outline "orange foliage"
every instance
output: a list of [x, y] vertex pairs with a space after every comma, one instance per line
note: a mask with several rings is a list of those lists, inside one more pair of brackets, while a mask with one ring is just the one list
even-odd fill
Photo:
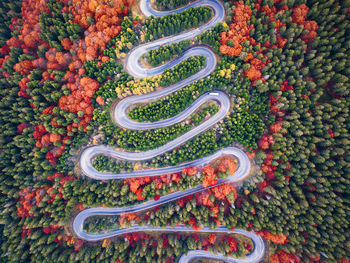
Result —
[[134, 220], [134, 219], [136, 220], [140, 219], [136, 216], [136, 213], [132, 212], [128, 213], [122, 213], [120, 216], [120, 224], [122, 227], [125, 222], [126, 221], [130, 222]]
[[[220, 52], [227, 55], [232, 56], [236, 56], [240, 55], [243, 47], [242, 47], [241, 43], [248, 41], [255, 46], [256, 41], [250, 37], [250, 32], [254, 27], [252, 24], [248, 26], [247, 22], [249, 21], [252, 14], [252, 11], [248, 5], [244, 5], [243, 1], [236, 1], [234, 11], [233, 22], [229, 26], [230, 30], [227, 32], [223, 32], [219, 35], [221, 36], [220, 42], [223, 46], [220, 46]], [[261, 69], [266, 65], [262, 61], [254, 57], [250, 52], [244, 62], [250, 62], [250, 68], [244, 72], [245, 76], [249, 78], [250, 80], [255, 81], [262, 78]], [[231, 47], [227, 45], [229, 40], [232, 42], [233, 46]], [[267, 9], [264, 11], [268, 11]], [[266, 58], [265, 56], [262, 57]]]
[[101, 53], [106, 48], [106, 44], [114, 37], [118, 35], [121, 30], [121, 21], [120, 16], [128, 14], [128, 8], [133, 2], [133, 0], [115, 0], [111, 1], [97, 0], [73, 0], [73, 4], [69, 8], [74, 16], [73, 22], [77, 23], [82, 27], [86, 29], [85, 34], [85, 38], [78, 43], [78, 56], [82, 62], [89, 60], [93, 60], [97, 55], [99, 49]]
[[226, 54], [230, 56], [237, 56], [241, 53], [242, 47], [241, 45], [240, 45], [236, 47], [231, 47], [226, 45], [222, 45], [221, 47], [220, 45], [220, 51], [221, 53]]
[[50, 142], [54, 143], [61, 140], [61, 136], [58, 134], [51, 133], [50, 136]]
[[272, 135], [266, 134], [264, 134], [258, 142], [259, 149], [260, 148], [264, 150], [269, 149], [270, 145], [273, 145], [274, 144], [274, 140]]
[[218, 217], [219, 209], [218, 205], [215, 206], [210, 208], [210, 209], [213, 213], [213, 217], [217, 218]]
[[68, 38], [63, 38], [65, 39], [61, 40], [61, 45], [62, 45], [64, 49], [69, 50], [72, 48], [73, 42]]
[[254, 81], [260, 79], [262, 75], [260, 71], [261, 70], [259, 70], [253, 65], [252, 64], [248, 70], [244, 72], [245, 76]]
[[278, 133], [282, 128], [282, 122], [277, 122], [274, 124], [270, 125], [270, 127], [269, 127], [271, 132], [274, 133]]
[[237, 241], [234, 237], [230, 236], [228, 236], [227, 239], [227, 244], [228, 244], [230, 248], [230, 252], [237, 251]]
[[187, 167], [183, 169], [183, 171], [186, 175], [191, 176], [196, 175], [198, 171], [198, 168], [194, 167]]
[[28, 60], [24, 60], [14, 65], [13, 69], [17, 72], [21, 74], [21, 75], [25, 75], [29, 74], [29, 73], [33, 68], [33, 66], [32, 61]]
[[[262, 79], [261, 69], [266, 65], [266, 62], [261, 62], [263, 61], [256, 58], [251, 58], [250, 61], [250, 67], [246, 72], [245, 70], [244, 74], [253, 81], [255, 81], [259, 79]], [[265, 59], [267, 60], [266, 56], [261, 53], [262, 52], [256, 52], [262, 54]]]
[[212, 188], [211, 190], [215, 197], [220, 200], [225, 200], [228, 194], [232, 192], [234, 195], [234, 200], [230, 200], [230, 201], [227, 199], [229, 203], [235, 202], [234, 201], [237, 197], [237, 192], [235, 188], [231, 184], [227, 183]]
[[257, 234], [258, 234], [264, 238], [271, 241], [276, 244], [286, 244], [288, 241], [287, 236], [283, 234], [281, 235], [277, 234], [273, 234], [265, 230], [261, 230], [263, 231], [258, 231]]
[[214, 245], [214, 244], [216, 240], [216, 235], [213, 233], [209, 235], [208, 238], [208, 242], [213, 245]]
[[304, 25], [304, 28], [310, 32], [302, 37], [303, 40], [307, 43], [312, 42], [313, 40], [317, 35], [316, 31], [318, 28], [317, 22], [313, 21], [306, 21], [307, 15], [309, 9], [304, 3], [293, 8], [292, 18], [292, 22], [296, 23], [299, 25]]
[[33, 66], [36, 68], [42, 69], [46, 69], [47, 62], [44, 58], [40, 57], [32, 61]]
[[[250, 36], [249, 34], [251, 29], [253, 28], [253, 25], [248, 26], [247, 21], [251, 18], [252, 11], [248, 5], [244, 5], [243, 1], [234, 2], [236, 6], [234, 9], [233, 23], [229, 25], [230, 30], [227, 32], [223, 32], [219, 35], [221, 36], [220, 42], [222, 45], [220, 48], [220, 52], [227, 55], [232, 56], [238, 56], [241, 52], [242, 48], [241, 43], [247, 40], [249, 40]], [[230, 39], [233, 43], [233, 47], [228, 46], [226, 42]]]
[[233, 175], [237, 168], [236, 165], [235, 160], [231, 158], [225, 157], [223, 157], [218, 166], [218, 171], [221, 172], [225, 173], [228, 168], [230, 172], [230, 175]]
[[[71, 21], [77, 23], [85, 29], [84, 38], [73, 42], [70, 38], [61, 39], [61, 43], [65, 51], [60, 52], [41, 39], [40, 36], [41, 31], [39, 21], [39, 16], [41, 13], [50, 12], [45, 1], [29, 0], [24, 0], [22, 3], [21, 15], [22, 19], [22, 26], [18, 27], [19, 21], [13, 20], [11, 26], [18, 29], [20, 33], [17, 37], [13, 37], [6, 42], [6, 46], [0, 50], [1, 53], [8, 53], [11, 47], [18, 47], [22, 48], [25, 54], [36, 54], [39, 47], [45, 47], [48, 49], [44, 57], [38, 57], [33, 60], [24, 60], [14, 65], [13, 69], [22, 75], [28, 75], [32, 69], [37, 68], [42, 69], [42, 75], [43, 81], [52, 79], [55, 80], [55, 75], [48, 73], [49, 69], [69, 69], [63, 79], [67, 81], [66, 87], [71, 90], [71, 94], [61, 97], [58, 104], [60, 108], [69, 112], [76, 113], [80, 111], [84, 112], [83, 117], [79, 117], [79, 123], [75, 123], [69, 124], [66, 128], [69, 133], [75, 128], [83, 127], [86, 133], [86, 128], [92, 117], [93, 109], [91, 103], [91, 99], [99, 87], [98, 82], [89, 78], [79, 78], [84, 72], [82, 65], [84, 61], [96, 59], [105, 48], [107, 43], [121, 31], [120, 25], [122, 16], [128, 14], [128, 7], [132, 4], [132, 0], [114, 0], [110, 1], [98, 0], [73, 0], [72, 4], [68, 6], [68, 1], [64, 1], [62, 12], [67, 14], [70, 10], [74, 17]], [[37, 147], [47, 147], [52, 143], [57, 142], [62, 140], [63, 146], [52, 152], [55, 157], [60, 155], [64, 149], [64, 145], [69, 142], [69, 137], [64, 134], [62, 136], [58, 134], [48, 134], [44, 127], [38, 126], [34, 133]], [[29, 97], [26, 92], [27, 84], [30, 76], [25, 76], [19, 83], [20, 89], [18, 96]], [[0, 62], [5, 63], [9, 57], [7, 54]], [[52, 120], [51, 124], [55, 127], [62, 127]], [[104, 101], [100, 98], [96, 101], [103, 106]], [[103, 57], [101, 61], [107, 61], [109, 57]], [[73, 55], [74, 52], [66, 52], [74, 49], [77, 55]], [[4, 77], [9, 73], [3, 72]], [[51, 112], [47, 114], [55, 115]]]
[[50, 48], [45, 54], [45, 56], [48, 62], [46, 66], [47, 69], [62, 69], [68, 66], [71, 61], [77, 59], [77, 57], [75, 56], [73, 56], [69, 53], [58, 52], [56, 49], [57, 48]]
[[136, 192], [138, 189], [140, 185], [140, 181], [138, 180], [134, 180], [138, 178], [130, 178], [132, 179], [127, 179], [130, 180], [129, 183], [130, 190], [134, 193], [136, 193]]
[[215, 185], [217, 182], [217, 174], [215, 172], [214, 168], [213, 168], [209, 165], [202, 168], [202, 172], [204, 175], [204, 179], [202, 185], [203, 187], [207, 187], [213, 185]]
[[35, 215], [29, 211], [34, 207], [34, 206], [39, 204], [46, 193], [46, 190], [42, 188], [35, 189], [31, 189], [27, 187], [19, 192], [20, 196], [20, 204], [17, 208], [17, 215], [20, 217], [32, 217]]
[[130, 188], [130, 190], [134, 193], [136, 193], [140, 186], [142, 186], [151, 182], [152, 181], [150, 177], [138, 177], [140, 178], [135, 177], [135, 178], [126, 179], [124, 182], [124, 184], [128, 184]]
[[[11, 47], [15, 47], [22, 48], [24, 54], [37, 54], [38, 49], [45, 47], [48, 49], [44, 57], [37, 57], [32, 60], [25, 60], [15, 64], [13, 69], [24, 77], [19, 81], [20, 90], [17, 96], [29, 97], [26, 91], [28, 82], [30, 78], [30, 71], [36, 68], [43, 70], [42, 77], [43, 81], [52, 79], [55, 80], [55, 74], [51, 74], [46, 70], [65, 69], [69, 67], [64, 79], [69, 83], [65, 84], [72, 92], [70, 95], [62, 97], [59, 101], [59, 108], [75, 113], [79, 111], [84, 111], [84, 117], [79, 117], [80, 122], [71, 124], [66, 127], [68, 132], [83, 125], [85, 131], [88, 124], [91, 119], [93, 110], [91, 103], [91, 99], [99, 87], [98, 82], [88, 78], [78, 78], [85, 72], [82, 68], [82, 63], [86, 60], [96, 59], [105, 48], [107, 43], [121, 31], [120, 25], [122, 16], [128, 14], [128, 7], [132, 4], [132, 0], [115, 0], [111, 1], [97, 0], [74, 0], [72, 4], [68, 6], [68, 1], [63, 1], [63, 6], [62, 12], [67, 13], [71, 10], [74, 17], [73, 21], [83, 26], [86, 30], [84, 33], [84, 39], [73, 42], [68, 38], [62, 39], [61, 44], [66, 51], [74, 50], [78, 55], [71, 55], [75, 52], [60, 52], [41, 39], [40, 36], [41, 30], [39, 22], [39, 16], [43, 13], [50, 13], [46, 1], [28, 0], [22, 0], [21, 17], [23, 19], [14, 18], [10, 26], [11, 30], [19, 30], [18, 36], [11, 37], [0, 50], [0, 53], [5, 57], [0, 59], [0, 64], [4, 63], [10, 58], [9, 53]], [[54, 157], [59, 156], [63, 152], [65, 144], [69, 143], [69, 137], [64, 134], [62, 136], [58, 134], [49, 134], [42, 125], [35, 126], [34, 137], [36, 141], [36, 147], [47, 147], [52, 143], [57, 142], [62, 140], [63, 146], [51, 151]], [[51, 123], [54, 127], [63, 127], [53, 120]], [[2, 72], [3, 76], [8, 77], [9, 72]], [[107, 61], [109, 57], [103, 57], [101, 61]], [[104, 104], [103, 100], [99, 99], [97, 103]], [[50, 154], [50, 159], [54, 164], [54, 160]], [[30, 105], [35, 108], [34, 104]], [[49, 114], [54, 115], [51, 111]]]
[[285, 252], [284, 250], [280, 250], [276, 253], [274, 254], [270, 257], [270, 262], [273, 263], [300, 263], [300, 259], [297, 257], [293, 256], [293, 254]]
[[211, 207], [213, 206], [213, 202], [209, 198], [211, 194], [210, 190], [206, 190], [208, 191], [203, 191], [199, 193], [198, 193], [194, 196], [196, 196], [196, 201], [198, 205], [202, 205], [206, 206]]
[[110, 58], [107, 56], [102, 56], [102, 59], [101, 60], [103, 63], [109, 61]]
[[179, 183], [181, 179], [181, 174], [177, 173], [175, 174], [173, 174], [171, 178], [171, 180], [177, 183]]
[[273, 254], [270, 258], [270, 263], [280, 263], [278, 256], [278, 254]]
[[22, 6], [21, 13], [22, 17], [23, 25], [20, 30], [20, 35], [19, 33], [18, 39], [22, 44], [22, 46], [24, 53], [30, 53], [30, 50], [35, 49], [43, 42], [39, 36], [40, 30], [39, 19], [39, 15], [44, 12], [48, 12], [46, 1], [28, 0], [22, 0]]
[[190, 227], [196, 231], [200, 231], [198, 230], [202, 229], [202, 227], [198, 225], [197, 224], [197, 223], [194, 217], [192, 215], [190, 219], [188, 222], [188, 224], [193, 225]]
[[80, 78], [76, 75], [74, 84], [67, 84], [67, 87], [71, 90], [71, 94], [63, 96], [59, 99], [58, 106], [62, 109], [66, 110], [70, 112], [76, 113], [82, 110], [85, 114], [80, 123], [73, 123], [71, 127], [77, 127], [84, 126], [84, 130], [91, 119], [93, 111], [93, 107], [91, 105], [91, 99], [96, 91], [98, 90], [99, 86], [98, 82], [88, 77]]

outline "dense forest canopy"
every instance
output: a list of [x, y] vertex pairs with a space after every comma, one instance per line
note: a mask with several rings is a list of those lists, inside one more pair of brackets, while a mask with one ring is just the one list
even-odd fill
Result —
[[[224, 0], [225, 21], [189, 40], [161, 46], [144, 54], [140, 63], [149, 68], [166, 64], [194, 46], [204, 46], [216, 53], [217, 65], [210, 75], [148, 104], [135, 105], [128, 112], [128, 117], [137, 122], [154, 122], [178, 115], [204, 94], [214, 90], [226, 93], [232, 106], [224, 119], [177, 148], [147, 161], [119, 161], [99, 154], [92, 162], [97, 171], [118, 173], [150, 168], [173, 166], [210, 155], [223, 148], [238, 145], [246, 151], [257, 168], [243, 183], [215, 186], [218, 181], [234, 174], [238, 165], [237, 160], [225, 157], [202, 167], [191, 167], [170, 175], [99, 181], [85, 177], [79, 168], [79, 156], [87, 145], [106, 145], [129, 151], [143, 151], [155, 149], [182, 135], [213, 117], [221, 107], [214, 102], [204, 104], [183, 121], [171, 126], [142, 131], [125, 129], [115, 124], [111, 114], [116, 103], [124, 98], [167, 88], [198, 73], [207, 65], [204, 56], [193, 56], [153, 77], [137, 78], [128, 73], [124, 66], [128, 55], [133, 48], [156, 40], [190, 31], [210, 21], [214, 14], [212, 9], [206, 6], [187, 9], [183, 12], [162, 17], [141, 17], [133, 0], [42, 0], [0, 1], [1, 26], [0, 32], [0, 206], [1, 262], [176, 262], [182, 254], [195, 249], [218, 252], [231, 257], [243, 257], [253, 251], [252, 241], [236, 234], [218, 235], [211, 233], [158, 233], [138, 232], [97, 242], [86, 242], [77, 237], [71, 227], [74, 216], [88, 207], [123, 207], [157, 199], [169, 193], [201, 185], [210, 189], [156, 207], [139, 214], [129, 213], [116, 217], [91, 217], [84, 226], [85, 231], [94, 233], [135, 224], [166, 227], [183, 224], [194, 230], [207, 226], [212, 229], [222, 226], [232, 229], [253, 230], [266, 241], [267, 253], [265, 262], [350, 262], [349, 220], [350, 106], [349, 94], [350, 58], [350, 0]], [[176, 0], [155, 0], [151, 5], [158, 10], [170, 10], [186, 5], [190, 1]]]

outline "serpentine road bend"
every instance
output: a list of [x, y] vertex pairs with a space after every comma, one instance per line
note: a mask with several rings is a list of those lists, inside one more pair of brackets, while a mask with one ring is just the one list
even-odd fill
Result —
[[[241, 181], [248, 176], [251, 166], [248, 156], [241, 150], [235, 147], [229, 147], [222, 149], [211, 155], [197, 160], [181, 164], [175, 167], [167, 167], [114, 174], [109, 172], [99, 172], [92, 165], [93, 158], [99, 155], [105, 155], [119, 160], [136, 161], [148, 160], [165, 153], [175, 148], [216, 124], [228, 114], [230, 107], [230, 99], [223, 91], [214, 91], [206, 93], [201, 96], [185, 110], [176, 116], [171, 118], [150, 123], [146, 122], [142, 123], [131, 120], [128, 116], [127, 111], [130, 106], [140, 103], [148, 103], [172, 93], [183, 87], [209, 75], [216, 68], [216, 56], [209, 48], [202, 46], [196, 46], [189, 49], [175, 59], [163, 65], [151, 69], [145, 68], [141, 65], [140, 59], [142, 55], [165, 44], [173, 43], [193, 38], [202, 32], [211, 28], [223, 20], [225, 13], [224, 8], [218, 0], [199, 0], [181, 8], [171, 11], [157, 11], [151, 8], [149, 0], [140, 0], [140, 6], [143, 13], [147, 16], [162, 16], [181, 12], [191, 7], [207, 6], [212, 9], [214, 14], [210, 21], [194, 30], [141, 45], [129, 52], [126, 62], [126, 69], [133, 76], [139, 78], [161, 74], [165, 69], [173, 67], [182, 61], [193, 56], [204, 56], [206, 60], [205, 67], [195, 74], [167, 88], [143, 95], [127, 97], [119, 102], [114, 110], [113, 117], [117, 124], [126, 129], [142, 130], [159, 128], [173, 125], [182, 121], [192, 114], [204, 103], [208, 101], [215, 101], [220, 105], [220, 110], [208, 120], [177, 138], [156, 149], [143, 152], [132, 152], [116, 150], [112, 147], [103, 145], [88, 147], [82, 153], [80, 159], [80, 165], [83, 173], [90, 178], [98, 180], [123, 179], [148, 176], [155, 176], [180, 172], [183, 168], [192, 166], [199, 167], [209, 164], [213, 160], [224, 155], [233, 155], [238, 162], [238, 167], [234, 175], [218, 181], [215, 186], [225, 183]], [[195, 231], [182, 225], [167, 228], [134, 225], [129, 228], [120, 228], [97, 233], [86, 233], [83, 228], [86, 219], [93, 216], [116, 216], [122, 213], [143, 211], [207, 189], [200, 185], [184, 191], [179, 191], [163, 196], [158, 200], [152, 200], [133, 206], [114, 208], [91, 208], [81, 211], [75, 218], [72, 225], [74, 231], [79, 238], [89, 241], [96, 241], [106, 238], [121, 235], [128, 233], [144, 231], [149, 232], [159, 231], [164, 232], [190, 232]], [[200, 250], [191, 250], [180, 258], [181, 263], [189, 262], [195, 258], [205, 258], [221, 260], [228, 262], [259, 262], [265, 254], [265, 246], [262, 238], [253, 232], [238, 229], [233, 231], [222, 226], [213, 230], [205, 227], [198, 231], [205, 232], [236, 234], [243, 235], [251, 239], [254, 245], [253, 252], [245, 257], [240, 259], [227, 257]]]

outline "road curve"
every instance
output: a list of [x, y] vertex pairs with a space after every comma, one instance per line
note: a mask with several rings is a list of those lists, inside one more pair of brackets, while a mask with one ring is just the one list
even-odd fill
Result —
[[[214, 91], [203, 94], [183, 112], [171, 118], [150, 123], [146, 122], [142, 123], [129, 119], [127, 112], [131, 105], [142, 103], [148, 103], [172, 93], [181, 88], [209, 75], [216, 68], [216, 58], [214, 53], [209, 49], [203, 46], [194, 46], [175, 59], [163, 65], [150, 69], [145, 69], [140, 62], [141, 56], [151, 49], [155, 49], [164, 44], [168, 44], [192, 38], [204, 31], [211, 28], [223, 20], [225, 13], [222, 4], [217, 0], [199, 0], [179, 9], [164, 12], [156, 11], [150, 7], [150, 0], [140, 0], [141, 9], [145, 15], [162, 16], [181, 12], [191, 7], [208, 6], [214, 10], [214, 15], [210, 21], [196, 29], [174, 36], [144, 44], [137, 47], [128, 54], [125, 67], [132, 76], [140, 78], [161, 74], [165, 69], [173, 67], [185, 59], [198, 55], [206, 57], [205, 67], [190, 77], [164, 89], [143, 95], [129, 97], [120, 101], [114, 110], [113, 117], [117, 124], [126, 129], [142, 130], [159, 128], [173, 125], [182, 121], [192, 114], [204, 103], [210, 100], [215, 101], [219, 104], [220, 110], [208, 120], [177, 138], [156, 149], [143, 152], [118, 151], [111, 147], [102, 145], [89, 147], [82, 152], [80, 159], [80, 165], [83, 173], [90, 178], [99, 180], [123, 179], [136, 177], [155, 176], [180, 172], [183, 168], [193, 166], [200, 167], [208, 164], [213, 160], [224, 155], [233, 155], [239, 163], [235, 174], [225, 179], [220, 179], [216, 186], [225, 183], [241, 181], [248, 175], [251, 167], [249, 158], [243, 151], [235, 147], [224, 148], [209, 156], [174, 167], [167, 167], [114, 174], [109, 172], [99, 172], [92, 165], [92, 159], [100, 154], [121, 160], [134, 161], [148, 160], [165, 153], [179, 146], [205, 130], [211, 127], [224, 118], [229, 113], [230, 101], [227, 95], [220, 91]], [[128, 233], [144, 231], [152, 232], [156, 231], [167, 232], [190, 232], [194, 230], [183, 225], [165, 228], [133, 225], [132, 227], [115, 229], [109, 232], [86, 233], [83, 228], [86, 219], [93, 216], [115, 216], [123, 213], [143, 211], [207, 189], [200, 186], [183, 191], [179, 191], [163, 196], [158, 200], [151, 200], [134, 206], [115, 208], [91, 208], [81, 211], [75, 218], [72, 225], [74, 231], [79, 238], [89, 241], [95, 241]], [[262, 238], [254, 233], [239, 229], [232, 231], [222, 226], [214, 230], [204, 227], [200, 232], [209, 232], [245, 235], [253, 241], [254, 249], [252, 253], [241, 259], [235, 259], [213, 254], [209, 252], [197, 250], [192, 250], [180, 258], [179, 263], [189, 262], [195, 258], [207, 258], [221, 260], [228, 262], [259, 262], [265, 254], [265, 247]]]

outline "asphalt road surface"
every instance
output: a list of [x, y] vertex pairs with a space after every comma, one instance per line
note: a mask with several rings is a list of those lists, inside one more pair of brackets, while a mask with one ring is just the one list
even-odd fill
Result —
[[[134, 161], [148, 160], [165, 153], [181, 145], [216, 124], [228, 114], [230, 107], [230, 101], [227, 95], [220, 91], [213, 91], [203, 94], [183, 112], [171, 118], [154, 122], [145, 122], [141, 123], [130, 119], [127, 113], [130, 106], [140, 103], [148, 103], [172, 93], [181, 88], [209, 75], [216, 68], [216, 56], [209, 48], [202, 46], [194, 46], [173, 60], [161, 66], [149, 69], [144, 68], [140, 61], [141, 56], [152, 49], [156, 49], [162, 45], [193, 38], [202, 32], [211, 28], [223, 20], [225, 12], [221, 3], [216, 0], [199, 0], [181, 8], [171, 11], [156, 11], [150, 7], [150, 0], [140, 0], [141, 11], [147, 16], [162, 16], [181, 12], [191, 7], [208, 6], [212, 8], [214, 12], [212, 19], [207, 23], [194, 30], [188, 31], [182, 34], [161, 39], [141, 45], [130, 51], [127, 57], [126, 68], [130, 75], [140, 78], [161, 74], [165, 69], [173, 67], [182, 61], [193, 56], [204, 56], [206, 60], [205, 67], [201, 70], [188, 78], [166, 88], [148, 94], [128, 97], [120, 101], [114, 110], [113, 117], [117, 124], [126, 129], [141, 130], [154, 129], [173, 125], [186, 119], [192, 114], [204, 103], [208, 101], [216, 101], [221, 109], [213, 116], [201, 124], [175, 139], [158, 148], [143, 152], [137, 152], [119, 151], [109, 146], [102, 145], [89, 147], [84, 150], [80, 158], [81, 169], [86, 176], [98, 180], [124, 179], [136, 177], [155, 176], [180, 172], [183, 168], [192, 166], [199, 167], [209, 164], [213, 160], [224, 155], [232, 155], [238, 162], [238, 167], [235, 174], [225, 179], [220, 179], [216, 186], [224, 183], [241, 181], [248, 176], [251, 166], [248, 156], [241, 150], [235, 147], [224, 148], [209, 156], [173, 167], [141, 170], [116, 174], [108, 172], [99, 172], [92, 165], [92, 159], [100, 154], [121, 160]], [[207, 189], [200, 185], [184, 191], [179, 191], [163, 196], [158, 200], [151, 200], [134, 206], [111, 208], [91, 208], [81, 211], [75, 218], [73, 222], [73, 229], [79, 238], [89, 241], [97, 241], [107, 238], [134, 232], [193, 232], [194, 230], [183, 225], [165, 228], [135, 225], [129, 228], [120, 228], [98, 233], [88, 233], [84, 231], [83, 226], [86, 219], [93, 216], [115, 216], [123, 213], [143, 211]], [[180, 258], [179, 263], [189, 262], [196, 258], [206, 258], [240, 263], [251, 262], [259, 262], [265, 254], [265, 248], [263, 239], [253, 232], [238, 229], [233, 231], [222, 226], [214, 230], [204, 227], [199, 232], [239, 234], [249, 237], [254, 244], [253, 252], [244, 258], [236, 259], [214, 254], [206, 251], [192, 250]]]

